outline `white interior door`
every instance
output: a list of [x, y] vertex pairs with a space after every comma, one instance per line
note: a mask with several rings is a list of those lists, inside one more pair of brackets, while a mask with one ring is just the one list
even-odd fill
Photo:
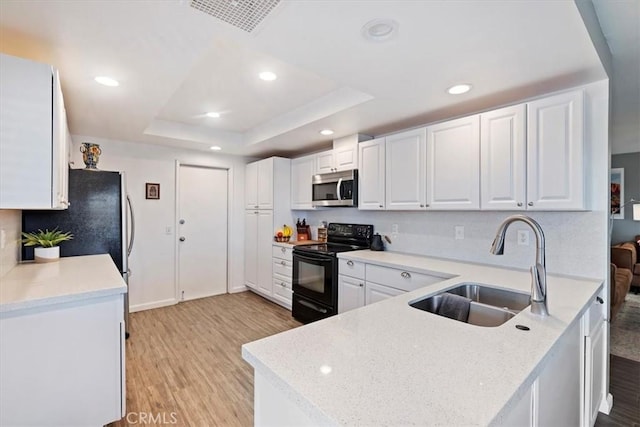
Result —
[[227, 170], [183, 165], [179, 166], [178, 209], [178, 224], [177, 228], [179, 268], [178, 279], [179, 299], [187, 300], [227, 293], [227, 229], [228, 179]]

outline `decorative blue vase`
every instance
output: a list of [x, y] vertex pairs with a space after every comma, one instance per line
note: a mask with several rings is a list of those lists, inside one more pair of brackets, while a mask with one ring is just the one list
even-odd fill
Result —
[[83, 160], [86, 166], [85, 169], [91, 169], [96, 170], [98, 161], [101, 154], [101, 150], [99, 144], [83, 142], [80, 150], [83, 155]]

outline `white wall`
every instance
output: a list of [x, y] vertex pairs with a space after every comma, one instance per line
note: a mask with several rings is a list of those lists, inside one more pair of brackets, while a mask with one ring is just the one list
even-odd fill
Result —
[[[229, 198], [229, 292], [244, 290], [243, 250], [244, 232], [244, 170], [245, 160], [241, 157], [215, 154], [137, 143], [101, 139], [94, 137], [73, 135], [72, 159], [74, 168], [85, 167], [79, 149], [82, 142], [100, 143], [102, 151], [98, 165], [98, 169], [125, 171], [128, 190], [135, 211], [136, 227], [136, 239], [130, 259], [131, 274], [129, 284], [131, 312], [139, 310], [174, 304], [176, 300], [175, 230], [176, 216], [175, 208], [176, 198], [176, 160], [186, 164], [216, 167], [229, 169]], [[160, 183], [160, 200], [145, 200], [145, 183]], [[167, 227], [171, 227], [172, 232], [169, 236], [165, 232]]]
[[[517, 229], [529, 229], [526, 225], [517, 223], [512, 225], [507, 234], [507, 240], [504, 256], [494, 256], [489, 253], [489, 248], [501, 221], [513, 212], [398, 212], [360, 211], [354, 208], [334, 208], [317, 211], [295, 211], [293, 217], [306, 217], [308, 222], [315, 227], [321, 219], [329, 222], [372, 223], [376, 232], [391, 236], [392, 224], [398, 224], [399, 233], [387, 250], [412, 253], [517, 268], [527, 268], [533, 263], [535, 255], [534, 236], [530, 234], [530, 246], [517, 246], [515, 238]], [[602, 279], [606, 279], [608, 275], [608, 248], [607, 225], [608, 195], [608, 80], [587, 86], [586, 94], [585, 157], [586, 193], [590, 212], [525, 212], [540, 223], [545, 233], [547, 266], [550, 273]], [[465, 240], [454, 240], [454, 228], [457, 224], [465, 227]]]
[[8, 271], [16, 265], [19, 260], [20, 254], [21, 224], [21, 210], [0, 210], [0, 230], [4, 235], [4, 240], [0, 246], [0, 277], [4, 276]]

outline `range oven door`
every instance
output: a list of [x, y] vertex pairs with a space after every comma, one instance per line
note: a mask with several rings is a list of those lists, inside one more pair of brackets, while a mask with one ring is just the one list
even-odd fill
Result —
[[301, 253], [294, 250], [293, 257], [293, 283], [292, 285], [294, 294], [327, 306], [334, 308], [337, 302], [337, 258], [318, 254]]

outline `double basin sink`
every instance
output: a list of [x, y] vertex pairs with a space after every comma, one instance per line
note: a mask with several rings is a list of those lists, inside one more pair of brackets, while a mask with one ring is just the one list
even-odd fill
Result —
[[[501, 289], [477, 283], [464, 282], [451, 289], [444, 290], [438, 294], [409, 302], [411, 307], [432, 313], [479, 326], [492, 327], [501, 325], [530, 305], [530, 294], [516, 291]], [[446, 294], [455, 295], [470, 299], [467, 320], [449, 316], [445, 313], [451, 310], [445, 310], [443, 304], [448, 298]], [[465, 301], [458, 298], [454, 300], [458, 302]]]

